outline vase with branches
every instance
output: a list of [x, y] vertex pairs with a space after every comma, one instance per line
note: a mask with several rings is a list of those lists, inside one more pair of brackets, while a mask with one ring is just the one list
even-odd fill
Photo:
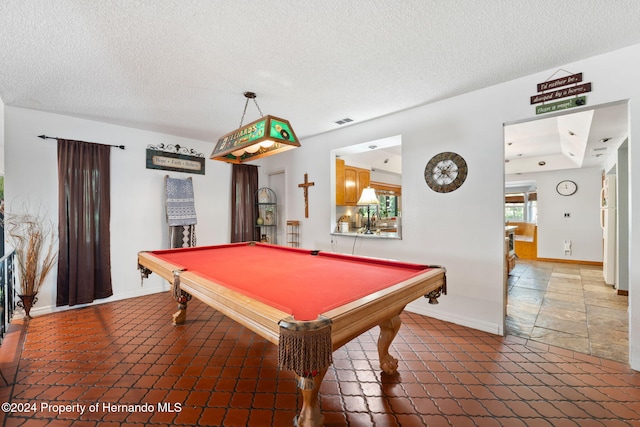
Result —
[[53, 268], [57, 260], [56, 236], [53, 224], [50, 220], [45, 219], [45, 215], [40, 212], [33, 213], [25, 209], [19, 213], [6, 213], [3, 223], [6, 237], [11, 245], [15, 250], [19, 276], [19, 296], [27, 318], [30, 318], [31, 306], [35, 303], [37, 295], [44, 281]]

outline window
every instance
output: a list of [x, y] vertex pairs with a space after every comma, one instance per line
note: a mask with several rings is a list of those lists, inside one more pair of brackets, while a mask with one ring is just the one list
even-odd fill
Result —
[[533, 192], [531, 193], [515, 193], [507, 194], [505, 198], [505, 221], [526, 222], [537, 223], [537, 194]]
[[505, 221], [514, 221], [523, 222], [525, 221], [524, 216], [524, 203], [505, 203]]

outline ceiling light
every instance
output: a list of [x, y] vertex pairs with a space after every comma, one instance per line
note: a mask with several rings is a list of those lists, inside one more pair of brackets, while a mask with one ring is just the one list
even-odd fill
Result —
[[[245, 105], [239, 128], [221, 137], [218, 141], [210, 157], [211, 159], [224, 161], [230, 163], [243, 163], [282, 152], [301, 146], [289, 122], [283, 119], [268, 115], [264, 116], [256, 100], [256, 94], [252, 92], [244, 92], [246, 100]], [[242, 126], [246, 112], [249, 99], [253, 99], [261, 118], [245, 126]]]

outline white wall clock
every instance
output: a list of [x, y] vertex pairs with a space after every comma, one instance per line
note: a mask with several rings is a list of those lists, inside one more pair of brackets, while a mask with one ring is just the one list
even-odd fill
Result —
[[556, 191], [561, 195], [566, 196], [570, 196], [576, 193], [578, 188], [576, 183], [574, 181], [568, 180], [563, 180], [557, 184]]

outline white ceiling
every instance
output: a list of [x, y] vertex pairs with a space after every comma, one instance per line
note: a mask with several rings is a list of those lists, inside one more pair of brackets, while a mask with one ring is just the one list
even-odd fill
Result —
[[[319, 0], [314, 2], [277, 0], [248, 1], [244, 0], [5, 0], [0, 3], [0, 97], [6, 105], [48, 111], [176, 135], [212, 141], [239, 126], [245, 99], [242, 92], [256, 91], [262, 112], [289, 119], [300, 139], [340, 128], [334, 122], [347, 117], [357, 123], [534, 73], [640, 42], [640, 2], [633, 0], [537, 0], [400, 0]], [[245, 124], [259, 117], [254, 105], [249, 106]], [[34, 135], [47, 133], [48, 129], [34, 129]], [[71, 138], [75, 135], [53, 135]]]
[[332, 151], [338, 157], [344, 160], [347, 165], [358, 167], [372, 169], [370, 170], [390, 173], [396, 175], [402, 175], [402, 140], [400, 135], [380, 139], [352, 145]]
[[629, 129], [628, 118], [628, 105], [625, 101], [595, 108], [582, 109], [578, 112], [543, 118], [522, 123], [507, 125], [504, 129], [505, 153], [505, 171], [506, 175], [601, 166], [604, 162], [627, 138]]

